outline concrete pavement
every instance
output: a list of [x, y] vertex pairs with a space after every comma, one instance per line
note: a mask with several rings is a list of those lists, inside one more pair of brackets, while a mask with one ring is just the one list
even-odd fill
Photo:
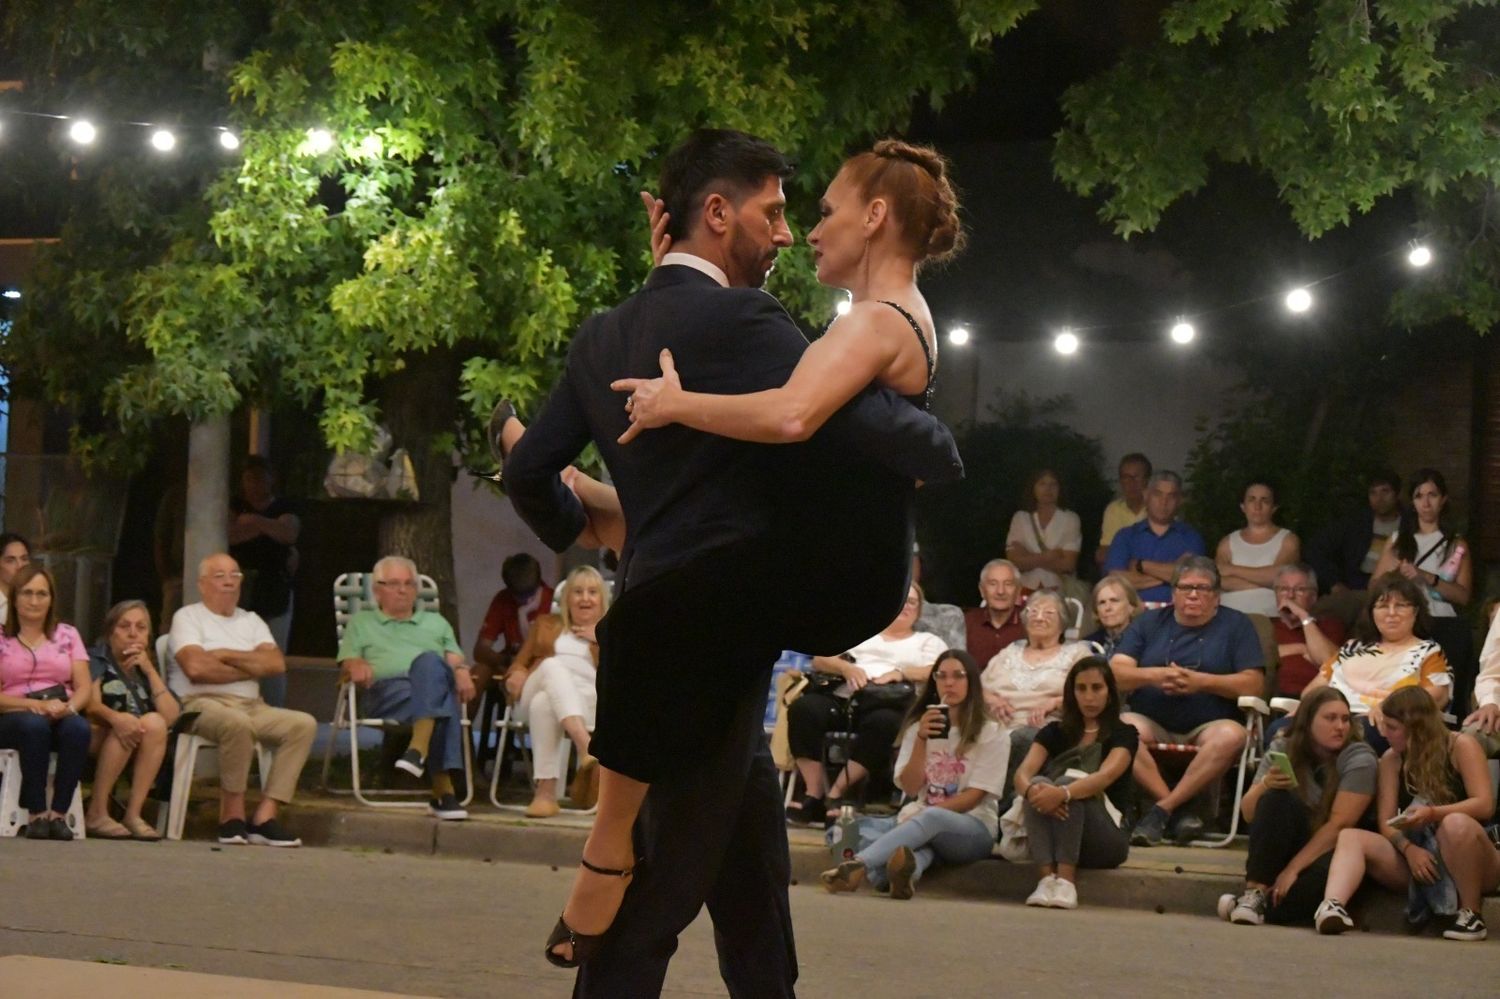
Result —
[[[0, 954], [28, 954], [421, 995], [562, 997], [570, 991], [571, 977], [544, 964], [539, 947], [566, 894], [572, 871], [535, 863], [496, 863], [339, 849], [219, 848], [206, 843], [41, 843], [0, 839]], [[1360, 933], [1322, 939], [1309, 930], [1235, 927], [1206, 918], [1096, 907], [1070, 912], [1032, 910], [1012, 902], [975, 902], [922, 893], [908, 903], [865, 894], [835, 897], [803, 885], [793, 889], [803, 996], [893, 997], [1088, 994], [1164, 997], [1218, 995], [1259, 997], [1281, 989], [1364, 996], [1494, 996], [1500, 967], [1500, 939], [1473, 944]], [[706, 916], [688, 929], [666, 985], [669, 996], [723, 995]]]

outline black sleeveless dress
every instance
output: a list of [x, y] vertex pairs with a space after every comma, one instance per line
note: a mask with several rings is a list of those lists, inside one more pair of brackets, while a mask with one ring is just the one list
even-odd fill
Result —
[[[741, 698], [757, 693], [764, 698], [770, 670], [782, 649], [834, 656], [879, 632], [901, 612], [909, 585], [914, 537], [915, 483], [857, 456], [829, 454], [819, 472], [788, 484], [776, 498], [773, 536], [710, 551], [681, 567], [623, 592], [601, 623], [601, 657], [597, 678], [597, 715], [590, 750], [607, 768], [651, 784], [693, 764], [699, 750], [727, 728]], [[906, 400], [925, 411], [930, 407], [935, 360], [915, 318], [894, 302], [883, 302], [900, 312], [914, 330], [928, 362], [926, 392]]]

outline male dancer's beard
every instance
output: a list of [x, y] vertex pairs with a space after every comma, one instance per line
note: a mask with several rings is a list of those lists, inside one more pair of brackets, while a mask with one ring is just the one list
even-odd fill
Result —
[[768, 252], [764, 250], [745, 234], [739, 232], [731, 246], [731, 255], [743, 281], [745, 287], [762, 288], [774, 265], [778, 251], [773, 246]]

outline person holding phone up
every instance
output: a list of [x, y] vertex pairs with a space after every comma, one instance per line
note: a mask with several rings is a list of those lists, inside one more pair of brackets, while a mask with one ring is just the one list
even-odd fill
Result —
[[853, 892], [868, 878], [878, 891], [888, 887], [892, 899], [911, 899], [915, 883], [936, 860], [953, 866], [972, 863], [990, 855], [998, 834], [998, 795], [1003, 788], [1010, 747], [1009, 739], [994, 721], [987, 719], [976, 663], [964, 650], [947, 650], [936, 659], [921, 695], [905, 716], [895, 774], [902, 791], [915, 799], [904, 806], [895, 818], [864, 818], [860, 825], [861, 841], [873, 837], [853, 858], [821, 874], [821, 882], [830, 893]]
[[[1313, 919], [1319, 934], [1339, 934], [1355, 925], [1345, 906], [1367, 874], [1382, 887], [1401, 893], [1414, 882], [1425, 905], [1415, 910], [1408, 905], [1408, 919], [1456, 910], [1453, 924], [1442, 933], [1445, 938], [1462, 941], [1482, 941], [1488, 935], [1480, 911], [1483, 893], [1500, 888], [1500, 856], [1482, 826], [1494, 814], [1495, 800], [1483, 751], [1473, 736], [1447, 731], [1435, 702], [1423, 688], [1409, 685], [1394, 692], [1381, 704], [1381, 727], [1391, 747], [1380, 759], [1378, 773], [1378, 833], [1350, 828], [1339, 834], [1323, 900]], [[1444, 881], [1451, 881], [1452, 894], [1435, 890]], [[1448, 895], [1446, 903], [1433, 904], [1435, 896]]]
[[1240, 895], [1226, 894], [1220, 897], [1217, 911], [1222, 919], [1245, 925], [1306, 923], [1322, 899], [1334, 847], [1342, 830], [1370, 824], [1370, 813], [1376, 789], [1378, 761], [1373, 749], [1362, 739], [1359, 722], [1352, 716], [1349, 703], [1338, 689], [1325, 686], [1305, 698], [1289, 729], [1274, 740], [1242, 802], [1241, 813], [1250, 827], [1245, 889]]

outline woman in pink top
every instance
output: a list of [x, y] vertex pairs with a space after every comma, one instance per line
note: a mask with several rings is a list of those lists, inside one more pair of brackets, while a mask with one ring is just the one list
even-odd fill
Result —
[[[54, 597], [55, 587], [49, 571], [33, 563], [22, 568], [14, 578], [8, 612], [0, 642], [0, 748], [18, 751], [22, 773], [20, 803], [29, 815], [26, 838], [69, 840], [75, 838], [65, 819], [88, 754], [91, 727], [81, 714], [91, 698], [88, 656], [77, 630], [57, 620]], [[47, 800], [47, 782], [50, 754], [57, 753], [50, 811]]]

